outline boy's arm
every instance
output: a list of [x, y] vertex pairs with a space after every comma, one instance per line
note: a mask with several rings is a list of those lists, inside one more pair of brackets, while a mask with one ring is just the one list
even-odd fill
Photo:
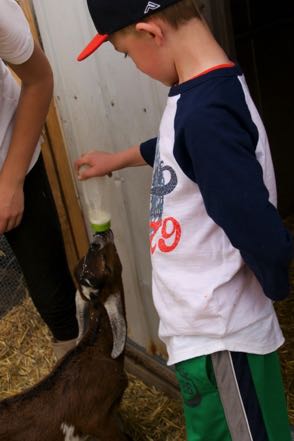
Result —
[[[244, 260], [253, 272], [261, 284], [266, 295], [274, 300], [286, 297], [289, 291], [288, 268], [293, 252], [293, 245], [291, 237], [285, 228], [276, 209], [269, 201], [269, 194], [263, 180], [263, 171], [256, 157], [254, 144], [249, 133], [233, 115], [226, 115], [223, 119], [221, 114], [216, 115], [207, 110], [205, 114], [188, 124], [185, 134], [187, 147], [192, 160], [195, 179], [200, 188], [208, 215], [225, 231], [233, 246], [239, 250]], [[224, 107], [223, 112], [228, 112]]]
[[19, 65], [9, 65], [22, 82], [21, 93], [16, 113], [13, 132], [7, 156], [0, 173], [0, 234], [12, 229], [19, 224], [21, 219], [24, 205], [23, 198], [23, 184], [29, 165], [37, 144], [45, 120], [52, 95], [53, 83], [52, 71], [46, 57], [39, 46], [35, 45], [31, 57], [25, 62]]
[[82, 180], [97, 176], [104, 176], [118, 170], [128, 167], [142, 166], [148, 164], [152, 165], [154, 161], [156, 138], [138, 145], [136, 145], [120, 152], [112, 153], [101, 151], [91, 151], [82, 155], [74, 164], [78, 174], [78, 178]]
[[140, 146], [141, 155], [142, 155], [147, 164], [148, 164], [153, 167], [154, 162], [155, 158], [156, 149], [157, 143], [157, 137], [156, 137], [142, 143]]

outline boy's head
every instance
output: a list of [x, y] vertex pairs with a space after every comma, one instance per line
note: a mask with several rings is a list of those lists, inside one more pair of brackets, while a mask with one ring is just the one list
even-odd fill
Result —
[[152, 17], [158, 17], [168, 23], [173, 27], [176, 28], [182, 23], [196, 17], [200, 19], [200, 9], [198, 5], [198, 0], [157, 0], [153, 1], [143, 0], [116, 0], [114, 3], [109, 0], [87, 0], [90, 14], [98, 33], [94, 38], [81, 53], [78, 57], [78, 61], [81, 61], [90, 55], [106, 41], [110, 40], [113, 35], [122, 30], [128, 31], [136, 28], [135, 25], [141, 22], [147, 22]]

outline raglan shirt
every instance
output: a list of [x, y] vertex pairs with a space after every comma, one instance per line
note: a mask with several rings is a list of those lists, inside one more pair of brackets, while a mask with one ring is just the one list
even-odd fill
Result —
[[140, 153], [153, 168], [153, 177], [151, 189], [150, 238], [153, 280], [153, 298], [160, 320], [159, 335], [167, 347], [170, 365], [194, 357], [224, 350], [261, 354], [269, 353], [277, 349], [284, 341], [271, 301], [286, 297], [289, 291], [288, 268], [292, 255], [292, 241], [276, 210], [276, 191], [275, 178], [268, 141], [264, 127], [250, 95], [243, 75], [238, 66], [212, 70], [184, 83], [171, 88], [160, 126], [159, 136], [142, 144]]
[[[15, 80], [4, 62], [6, 62], [17, 65], [24, 63], [31, 57], [34, 47], [34, 42], [26, 19], [21, 9], [15, 0], [1, 0], [0, 7], [0, 170], [2, 166], [7, 154], [11, 139], [14, 123], [14, 118], [20, 95], [20, 87]], [[37, 145], [28, 172], [35, 163], [40, 153], [40, 146]]]

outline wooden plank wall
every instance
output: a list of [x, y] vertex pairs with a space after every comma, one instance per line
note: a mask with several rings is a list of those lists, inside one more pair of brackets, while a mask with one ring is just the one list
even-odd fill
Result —
[[[54, 101], [52, 101], [49, 111], [44, 131], [42, 147], [42, 151], [48, 176], [55, 201], [60, 221], [69, 265], [72, 272], [80, 258], [86, 253], [89, 242], [82, 212], [78, 200], [74, 185], [70, 166], [67, 155], [62, 131]], [[41, 44], [38, 30], [31, 5], [30, 0], [19, 0], [18, 2], [23, 9], [31, 27], [35, 40]]]

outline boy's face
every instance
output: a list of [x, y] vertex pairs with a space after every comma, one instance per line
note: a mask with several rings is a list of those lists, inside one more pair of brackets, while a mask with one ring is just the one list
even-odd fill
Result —
[[135, 30], [126, 33], [118, 32], [112, 35], [109, 40], [117, 51], [125, 54], [131, 58], [138, 69], [150, 77], [159, 81], [168, 86], [172, 86], [178, 82], [178, 77], [172, 58], [165, 48], [157, 45], [154, 38], [150, 34], [143, 32], [139, 32]]

